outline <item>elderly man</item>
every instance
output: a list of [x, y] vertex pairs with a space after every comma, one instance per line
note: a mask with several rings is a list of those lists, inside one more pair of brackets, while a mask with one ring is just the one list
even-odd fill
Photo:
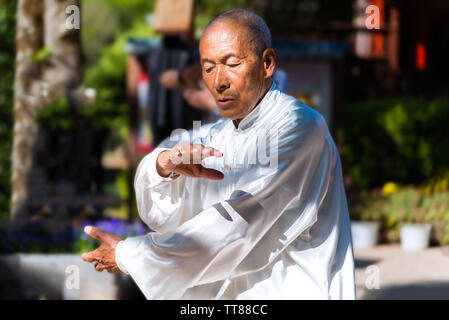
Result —
[[200, 41], [200, 51], [203, 79], [216, 101], [223, 119], [207, 127], [197, 143], [179, 143], [171, 148], [160, 146], [141, 161], [136, 174], [135, 185], [138, 208], [141, 217], [154, 232], [124, 240], [93, 227], [86, 227], [87, 234], [102, 241], [102, 245], [95, 251], [82, 255], [87, 262], [97, 261], [96, 270], [129, 273], [148, 299], [355, 299], [354, 268], [350, 223], [338, 152], [321, 115], [298, 100], [280, 91], [272, 80], [276, 62], [269, 29], [260, 17], [246, 10], [233, 9], [217, 16], [208, 24]]

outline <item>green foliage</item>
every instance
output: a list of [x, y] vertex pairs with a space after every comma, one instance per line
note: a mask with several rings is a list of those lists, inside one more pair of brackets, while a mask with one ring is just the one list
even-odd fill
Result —
[[82, 32], [83, 48], [86, 56], [87, 66], [92, 66], [101, 58], [104, 48], [114, 42], [117, 36], [124, 30], [131, 30], [136, 23], [144, 23], [146, 16], [154, 10], [154, 6], [155, 0], [82, 0]]
[[36, 62], [40, 62], [44, 61], [47, 57], [51, 55], [53, 51], [53, 48], [51, 47], [44, 47], [42, 48], [36, 52], [34, 54], [32, 58], [33, 61]]
[[[126, 89], [127, 57], [125, 51], [125, 44], [129, 38], [141, 38], [155, 37], [152, 29], [148, 26], [143, 18], [150, 11], [142, 7], [136, 11], [132, 1], [115, 1], [91, 0], [83, 2], [83, 23], [82, 27], [83, 45], [89, 50], [86, 52], [88, 64], [84, 74], [84, 83], [86, 87], [96, 89], [96, 100], [94, 104], [77, 113], [70, 107], [66, 97], [62, 97], [38, 113], [38, 120], [45, 125], [60, 130], [71, 130], [80, 124], [99, 129], [108, 129], [112, 132], [118, 132], [128, 125], [128, 111]], [[128, 15], [131, 20], [123, 23], [116, 19], [117, 15]], [[123, 188], [123, 183], [120, 183], [120, 196], [127, 195]], [[144, 6], [149, 6], [150, 2], [146, 2]]]
[[125, 29], [130, 29], [136, 22], [143, 23], [145, 16], [154, 11], [155, 0], [100, 0], [100, 2], [104, 8], [108, 8], [115, 13], [119, 24], [122, 30]]
[[85, 109], [82, 116], [88, 119], [95, 126], [117, 129], [126, 123], [127, 117], [126, 86], [126, 55], [124, 51], [126, 42], [129, 38], [136, 37], [155, 37], [152, 29], [142, 21], [135, 24], [130, 30], [120, 33], [112, 44], [105, 48], [101, 57], [98, 62], [86, 71], [85, 82], [86, 86], [95, 89], [97, 93], [97, 100], [95, 104]]
[[386, 215], [391, 219], [391, 222], [396, 224], [401, 223], [425, 223], [431, 220], [432, 215], [427, 215], [428, 203], [435, 200], [432, 196], [423, 197], [419, 191], [413, 188], [406, 188], [387, 198], [385, 202], [385, 206], [384, 210]]
[[83, 253], [92, 251], [99, 247], [101, 244], [99, 240], [97, 240], [90, 238], [83, 237], [84, 230], [78, 230], [76, 233], [76, 241], [74, 241], [73, 246], [72, 252], [78, 254], [83, 254]]
[[0, 219], [9, 217], [10, 175], [12, 139], [12, 128], [13, 124], [12, 120], [13, 94], [15, 50], [15, 46], [14, 42], [15, 36], [15, 24], [16, 0], [3, 1], [3, 5], [0, 8], [0, 69], [1, 73], [0, 80]]
[[100, 58], [105, 47], [113, 42], [115, 37], [123, 28], [119, 23], [118, 16], [121, 8], [114, 8], [109, 5], [105, 6], [102, 0], [83, 0], [81, 9], [82, 11], [81, 17], [82, 21], [81, 33], [84, 53], [86, 60], [86, 64], [88, 67], [94, 65]]
[[219, 0], [198, 0], [194, 2], [197, 13], [206, 15], [211, 18], [223, 11], [234, 8], [238, 8], [253, 9], [261, 1], [253, 0], [225, 0], [227, 1]]
[[105, 193], [109, 195], [115, 196], [122, 199], [127, 199], [129, 195], [129, 190], [127, 181], [128, 177], [128, 172], [125, 170], [121, 170], [114, 182], [106, 185], [104, 188]]
[[114, 42], [105, 48], [100, 58], [97, 62], [86, 70], [84, 80], [86, 87], [92, 88], [96, 90], [97, 96], [96, 102], [83, 110], [75, 117], [75, 113], [70, 107], [67, 98], [63, 97], [57, 100], [39, 112], [38, 119], [43, 123], [54, 128], [65, 130], [71, 130], [76, 125], [75, 120], [96, 128], [106, 128], [117, 130], [127, 124], [126, 78], [126, 55], [124, 49], [127, 40], [132, 37], [149, 37], [154, 36], [153, 31], [143, 22], [138, 22], [131, 29], [119, 34]]
[[382, 202], [383, 198], [381, 194], [377, 192], [368, 193], [364, 192], [360, 198], [360, 203], [351, 210], [351, 215], [354, 220], [365, 221], [381, 221], [384, 219], [383, 204]]
[[382, 229], [386, 231], [387, 240], [394, 241], [399, 240], [400, 226], [404, 223], [432, 223], [434, 226], [436, 239], [442, 244], [449, 244], [449, 191], [444, 190], [427, 194], [425, 190], [419, 189], [415, 187], [404, 187], [397, 192], [388, 196], [384, 196], [379, 192], [374, 192], [363, 195], [361, 204], [352, 214], [357, 219], [369, 221], [379, 221], [382, 225]]
[[58, 99], [48, 106], [39, 112], [37, 116], [38, 121], [54, 129], [67, 130], [73, 129], [75, 125], [75, 121], [73, 112], [70, 108], [69, 103], [67, 97], [63, 97]]
[[449, 101], [441, 100], [429, 102], [419, 99], [397, 100], [373, 100], [360, 103], [346, 104], [342, 114], [342, 121], [336, 133], [342, 140], [341, 157], [353, 182], [353, 188], [368, 188], [379, 187], [386, 181], [395, 181], [401, 184], [420, 184], [425, 180], [441, 174], [449, 169], [449, 154], [441, 151], [449, 149], [449, 141], [446, 121], [449, 117]]

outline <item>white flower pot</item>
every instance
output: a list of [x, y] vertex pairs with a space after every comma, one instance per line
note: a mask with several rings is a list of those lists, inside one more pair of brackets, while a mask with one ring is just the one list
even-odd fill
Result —
[[379, 222], [355, 221], [351, 222], [351, 228], [353, 243], [353, 248], [363, 249], [370, 248], [374, 246], [378, 243], [378, 235], [380, 224]]
[[400, 233], [401, 241], [401, 245], [404, 251], [419, 251], [424, 249], [428, 247], [429, 243], [431, 227], [431, 223], [423, 224], [417, 224], [407, 223], [402, 225]]

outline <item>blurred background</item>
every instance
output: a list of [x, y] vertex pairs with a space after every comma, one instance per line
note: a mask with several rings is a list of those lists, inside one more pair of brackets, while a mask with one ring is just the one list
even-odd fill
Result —
[[133, 177], [139, 161], [177, 128], [191, 129], [193, 121], [212, 122], [219, 117], [213, 106], [194, 96], [202, 90], [197, 83], [198, 41], [207, 22], [219, 12], [232, 8], [246, 8], [260, 14], [271, 28], [280, 70], [275, 78], [283, 90], [318, 110], [325, 118], [340, 152], [351, 218], [356, 262], [357, 298], [362, 299], [449, 299], [449, 130], [448, 126], [449, 112], [449, 2], [445, 0], [178, 0], [0, 0], [0, 299], [141, 299], [142, 295], [128, 276], [97, 273], [92, 266], [81, 261], [79, 254], [93, 249], [99, 244], [83, 235], [82, 226], [92, 224], [123, 237], [144, 234], [149, 231], [139, 220], [133, 192]]

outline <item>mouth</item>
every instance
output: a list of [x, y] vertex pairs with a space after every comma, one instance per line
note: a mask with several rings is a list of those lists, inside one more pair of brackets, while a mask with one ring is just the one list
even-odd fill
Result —
[[225, 107], [232, 103], [235, 100], [230, 98], [225, 98], [223, 99], [218, 99], [217, 104], [221, 107]]

